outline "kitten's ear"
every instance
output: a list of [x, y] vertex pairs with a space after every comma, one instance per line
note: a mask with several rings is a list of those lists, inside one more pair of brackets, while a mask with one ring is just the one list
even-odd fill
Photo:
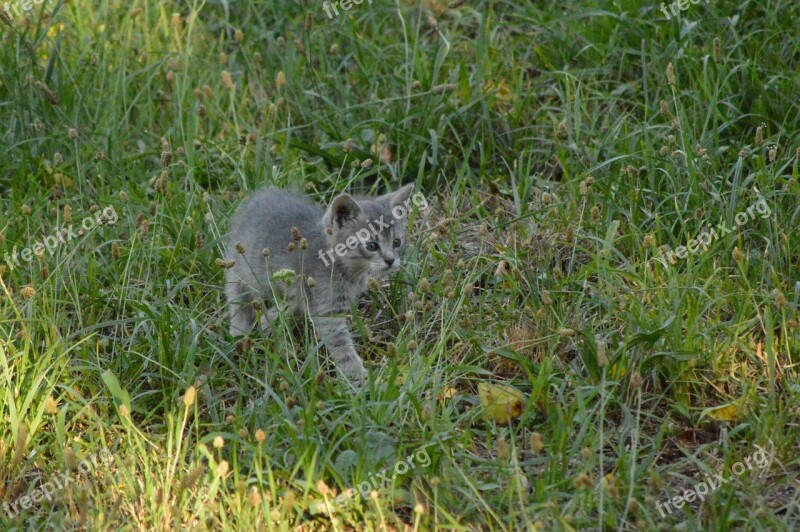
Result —
[[401, 188], [395, 192], [388, 194], [390, 201], [393, 206], [397, 205], [401, 205], [405, 203], [412, 194], [416, 185], [412, 183]]
[[335, 226], [341, 229], [346, 222], [357, 219], [363, 211], [354, 198], [348, 194], [344, 193], [336, 197], [331, 203], [326, 213], [325, 219], [327, 223]]

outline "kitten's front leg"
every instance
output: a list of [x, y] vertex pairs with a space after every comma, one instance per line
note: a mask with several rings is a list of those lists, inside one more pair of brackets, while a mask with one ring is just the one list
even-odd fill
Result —
[[347, 318], [333, 317], [311, 317], [317, 335], [325, 344], [332, 357], [337, 370], [343, 374], [354, 386], [358, 387], [366, 381], [368, 373], [355, 349], [351, 335], [347, 327]]
[[272, 325], [279, 316], [279, 311], [274, 307], [269, 308], [267, 312], [261, 316], [261, 325], [265, 336], [269, 335], [271, 331]]

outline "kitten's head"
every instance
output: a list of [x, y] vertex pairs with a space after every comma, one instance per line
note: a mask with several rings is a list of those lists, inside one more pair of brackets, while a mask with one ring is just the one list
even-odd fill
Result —
[[356, 199], [347, 194], [341, 194], [332, 201], [325, 214], [324, 224], [330, 228], [328, 239], [333, 251], [334, 263], [354, 272], [365, 273], [378, 278], [387, 277], [399, 270], [401, 253], [405, 246], [407, 221], [411, 206], [411, 195], [415, 185], [410, 184], [395, 192], [374, 198]]

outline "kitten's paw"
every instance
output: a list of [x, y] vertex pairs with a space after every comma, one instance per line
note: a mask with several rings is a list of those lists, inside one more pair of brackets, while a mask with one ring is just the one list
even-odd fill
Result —
[[234, 325], [231, 325], [229, 329], [230, 336], [231, 336], [235, 338], [241, 337], [246, 335], [249, 331], [246, 331]]
[[249, 334], [253, 327], [253, 323], [244, 317], [236, 316], [231, 321], [229, 329], [230, 335], [233, 337], [240, 337]]
[[346, 372], [343, 372], [345, 378], [351, 386], [357, 390], [363, 390], [368, 386], [369, 380], [369, 374], [366, 368], [365, 369], [362, 364], [360, 368], [352, 369]]
[[262, 316], [260, 322], [261, 327], [263, 335], [265, 336], [269, 336], [271, 332], [271, 323], [267, 318], [266, 316]]

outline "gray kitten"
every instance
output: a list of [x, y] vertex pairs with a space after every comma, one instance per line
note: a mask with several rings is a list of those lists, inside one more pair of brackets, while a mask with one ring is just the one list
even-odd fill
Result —
[[[383, 278], [393, 274], [400, 269], [400, 255], [404, 247], [407, 220], [414, 184], [383, 196], [355, 198], [347, 194], [338, 195], [325, 210], [302, 195], [274, 188], [263, 189], [241, 204], [232, 220], [228, 236], [227, 259], [236, 263], [226, 271], [226, 295], [231, 319], [230, 332], [234, 337], [249, 333], [256, 323], [255, 299], [266, 304], [261, 323], [267, 333], [278, 314], [277, 300], [295, 316], [308, 314], [318, 336], [325, 344], [339, 372], [357, 386], [364, 382], [367, 372], [355, 349], [344, 315], [366, 290], [369, 277]], [[273, 274], [286, 268], [297, 273], [288, 291], [284, 283], [273, 278]]]

